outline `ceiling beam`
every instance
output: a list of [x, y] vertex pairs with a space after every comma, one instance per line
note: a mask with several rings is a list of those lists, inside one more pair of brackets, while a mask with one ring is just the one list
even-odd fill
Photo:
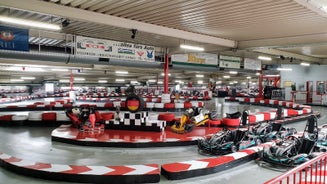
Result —
[[253, 49], [253, 51], [261, 53], [269, 54], [270, 55], [278, 55], [276, 56], [283, 55], [285, 57], [294, 58], [305, 61], [316, 62], [321, 62], [322, 60], [318, 58], [302, 55], [289, 52], [283, 51], [277, 49], [271, 48], [256, 48], [258, 49]]
[[181, 39], [190, 40], [202, 43], [207, 43], [226, 47], [235, 48], [237, 47], [237, 42], [233, 40], [226, 39], [185, 31], [146, 23], [142, 22], [104, 14], [94, 12], [60, 5], [52, 3], [36, 0], [28, 0], [30, 1], [22, 0], [0, 0], [0, 6], [4, 6], [16, 8], [31, 11], [49, 14], [80, 21], [97, 23], [99, 24], [112, 26], [129, 29], [137, 29], [138, 31], [177, 38]]

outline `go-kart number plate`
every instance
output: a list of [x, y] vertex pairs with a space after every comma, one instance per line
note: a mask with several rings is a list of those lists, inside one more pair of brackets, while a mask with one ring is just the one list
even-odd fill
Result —
[[205, 119], [203, 114], [200, 114], [194, 117], [196, 123], [198, 123]]

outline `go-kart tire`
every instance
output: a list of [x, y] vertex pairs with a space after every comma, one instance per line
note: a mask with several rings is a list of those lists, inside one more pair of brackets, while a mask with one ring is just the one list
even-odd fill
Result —
[[[145, 103], [143, 99], [143, 98], [140, 97], [136, 95], [132, 95], [127, 97], [125, 102], [125, 106], [127, 110], [134, 113], [135, 112], [142, 111], [144, 107]], [[134, 109], [130, 108], [129, 107], [128, 101], [130, 101], [131, 100], [135, 100], [139, 102], [139, 103], [138, 107]]]
[[234, 153], [238, 151], [238, 147], [236, 145], [232, 145], [231, 147], [231, 151]]
[[185, 124], [185, 129], [184, 127], [185, 131], [186, 132], [190, 132], [194, 129], [195, 125], [193, 124]]
[[258, 139], [255, 141], [256, 145], [259, 145], [263, 143], [264, 142], [260, 139]]

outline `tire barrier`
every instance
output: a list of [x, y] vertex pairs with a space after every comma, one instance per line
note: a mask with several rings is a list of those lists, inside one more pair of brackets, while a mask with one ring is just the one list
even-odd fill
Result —
[[76, 165], [69, 165], [46, 163], [42, 163], [18, 158], [8, 155], [4, 153], [0, 153], [0, 162], [1, 166], [8, 170], [21, 174], [28, 176], [50, 180], [63, 181], [83, 183], [108, 183], [119, 184], [142, 183], [156, 183], [160, 181], [160, 173], [158, 164], [131, 165], [113, 166], [98, 166]]

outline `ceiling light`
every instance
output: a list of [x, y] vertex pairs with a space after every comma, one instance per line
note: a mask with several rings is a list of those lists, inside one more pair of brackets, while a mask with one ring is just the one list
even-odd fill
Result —
[[71, 81], [67, 79], [62, 79], [58, 81], [64, 83], [69, 83]]
[[[166, 74], [162, 73], [161, 72], [161, 76], [164, 76]], [[168, 72], [168, 76], [171, 76], [170, 72], [169, 74]]]
[[229, 82], [229, 84], [235, 84], [233, 82]]
[[74, 78], [75, 81], [85, 81], [85, 78]]
[[34, 72], [43, 72], [46, 71], [42, 68], [28, 67], [21, 66], [23, 67], [19, 67], [13, 66], [15, 67], [8, 67], [7, 70], [12, 71], [19, 71]]
[[279, 77], [281, 75], [265, 75], [265, 77]]
[[238, 83], [238, 81], [233, 81], [234, 83]]
[[203, 81], [202, 80], [198, 80], [197, 83], [198, 84], [203, 84]]
[[307, 63], [303, 62], [299, 65], [306, 66], [310, 66], [310, 63]]
[[34, 77], [21, 77], [21, 79], [22, 79], [25, 80], [23, 79], [28, 80], [34, 80], [36, 78]]
[[250, 79], [251, 79], [251, 76], [249, 76], [245, 78]]
[[182, 44], [181, 46], [180, 44], [180, 48], [185, 49], [193, 50], [198, 51], [204, 51], [204, 48], [195, 46], [185, 45]]
[[226, 75], [228, 76], [223, 76], [223, 78], [230, 78], [230, 76]]
[[277, 68], [277, 70], [282, 71], [292, 71], [292, 68]]
[[149, 79], [151, 80], [148, 80], [148, 82], [155, 82], [157, 81], [153, 79]]
[[116, 74], [128, 74], [128, 71], [115, 71]]
[[260, 72], [257, 72], [256, 75], [260, 75]]
[[131, 84], [138, 84], [138, 81], [130, 81]]
[[221, 81], [216, 81], [216, 84], [221, 84], [223, 82]]
[[21, 79], [10, 79], [11, 82], [23, 82], [25, 80]]
[[123, 79], [117, 79], [114, 81], [119, 82], [125, 82], [125, 80]]
[[240, 84], [245, 85], [246, 85], [246, 82], [243, 82]]
[[109, 81], [105, 80], [98, 80], [98, 83], [107, 83]]
[[160, 84], [163, 84], [163, 81], [159, 81], [156, 83]]
[[54, 68], [50, 70], [55, 71], [61, 71], [65, 72], [70, 71], [68, 69], [58, 68]]
[[203, 78], [205, 76], [201, 74], [196, 74], [196, 77], [199, 78]]
[[238, 72], [236, 71], [229, 71], [230, 74], [238, 74]]
[[261, 60], [271, 61], [273, 59], [271, 57], [263, 56], [259, 56], [258, 59]]
[[180, 80], [175, 80], [176, 83], [184, 83]]
[[8, 23], [10, 24], [21, 25], [30, 27], [34, 27], [43, 29], [56, 30], [61, 30], [61, 27], [59, 25], [47, 23], [35, 21], [33, 21], [25, 19], [21, 19], [12, 17], [0, 16], [0, 22]]

